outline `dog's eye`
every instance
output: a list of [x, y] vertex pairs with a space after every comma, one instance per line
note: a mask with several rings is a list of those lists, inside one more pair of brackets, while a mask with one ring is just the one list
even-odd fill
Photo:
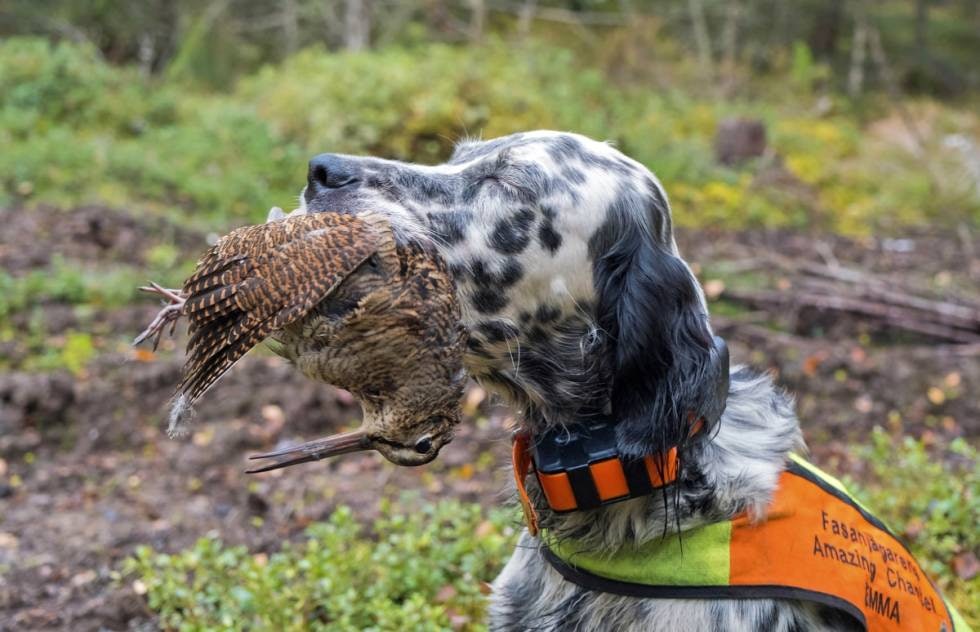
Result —
[[422, 454], [426, 454], [430, 451], [432, 447], [432, 443], [430, 437], [422, 437], [415, 444], [414, 448], [418, 453]]

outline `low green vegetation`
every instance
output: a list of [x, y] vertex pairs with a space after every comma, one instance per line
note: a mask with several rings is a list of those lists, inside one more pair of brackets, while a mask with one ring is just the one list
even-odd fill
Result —
[[508, 556], [515, 540], [515, 515], [498, 511], [486, 513], [477, 505], [448, 502], [421, 506], [407, 499], [395, 510], [385, 503], [381, 517], [365, 531], [348, 508], [340, 507], [327, 521], [310, 526], [303, 541], [270, 554], [254, 553], [241, 546], [227, 546], [211, 536], [200, 540], [192, 548], [174, 555], [159, 554], [143, 546], [123, 567], [128, 579], [137, 578], [164, 627], [183, 630], [482, 630], [486, 605], [484, 582], [492, 580]]
[[[110, 324], [99, 321], [98, 315], [133, 303], [138, 300], [138, 286], [146, 284], [148, 277], [171, 286], [179, 283], [186, 273], [187, 262], [176, 262], [173, 247], [165, 244], [150, 249], [146, 254], [147, 264], [145, 269], [123, 264], [91, 265], [72, 264], [59, 257], [54, 257], [49, 267], [17, 275], [0, 270], [0, 345], [10, 345], [0, 357], [0, 370], [48, 371], [62, 369], [78, 374], [102, 351], [114, 348], [118, 342], [128, 343], [132, 332], [113, 330]], [[70, 310], [74, 325], [64, 332], [53, 329], [48, 322], [52, 304]]]
[[[314, 47], [243, 78], [229, 93], [217, 94], [169, 78], [146, 79], [130, 68], [110, 66], [86, 46], [13, 37], [0, 45], [0, 202], [4, 205], [49, 202], [65, 206], [90, 201], [162, 210], [182, 219], [224, 229], [232, 222], [261, 219], [269, 205], [290, 207], [304, 181], [303, 163], [309, 156], [325, 150], [431, 162], [447, 158], [455, 141], [466, 136], [492, 137], [520, 130], [555, 127], [611, 140], [659, 174], [673, 198], [679, 224], [696, 227], [812, 227], [852, 234], [903, 230], [909, 226], [980, 221], [980, 202], [963, 155], [946, 140], [980, 128], [971, 109], [910, 101], [899, 111], [871, 97], [859, 106], [817, 88], [829, 71], [813, 60], [802, 43], [770, 73], [765, 96], [723, 100], [707, 94], [688, 73], [679, 73], [676, 86], [614, 81], [598, 68], [589, 68], [572, 52], [532, 42], [519, 48], [492, 39], [482, 46], [456, 47], [438, 43], [357, 53], [333, 53]], [[751, 116], [767, 122], [771, 153], [735, 169], [716, 164], [711, 143], [719, 121], [732, 116]]]
[[[385, 505], [382, 517], [368, 530], [360, 528], [348, 508], [338, 508], [328, 521], [311, 526], [302, 542], [268, 555], [225, 544], [209, 536], [187, 550], [168, 556], [143, 547], [124, 565], [124, 580], [138, 582], [165, 626], [183, 630], [224, 629], [282, 630], [293, 629], [381, 630], [386, 629], [483, 629], [486, 602], [480, 586], [494, 577], [509, 556], [516, 539], [517, 516], [500, 511], [487, 512], [476, 505], [448, 502], [419, 508], [403, 501], [397, 508]], [[980, 484], [976, 449], [959, 440], [949, 446], [952, 458], [935, 460], [922, 442], [907, 438], [898, 443], [879, 429], [868, 446], [857, 449], [853, 455], [869, 465], [869, 479], [862, 484], [849, 480], [849, 487], [887, 523], [897, 529], [944, 592], [974, 626], [980, 621], [980, 578], [962, 579], [957, 572], [957, 556], [975, 555], [980, 547], [978, 504]]]
[[59, 303], [97, 307], [118, 307], [131, 301], [137, 296], [137, 287], [145, 282], [145, 277], [151, 272], [117, 264], [104, 268], [79, 266], [70, 264], [57, 257], [49, 268], [33, 270], [23, 275], [13, 275], [0, 271], [0, 318], [6, 317], [30, 307], [46, 303]]

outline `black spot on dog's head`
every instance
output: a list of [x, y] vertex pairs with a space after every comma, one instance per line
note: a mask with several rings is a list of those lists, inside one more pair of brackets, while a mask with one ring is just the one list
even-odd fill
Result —
[[478, 289], [472, 294], [471, 303], [476, 310], [482, 314], [494, 314], [504, 309], [509, 304], [509, 299], [503, 292], [490, 289]]
[[518, 337], [520, 333], [519, 329], [509, 322], [501, 320], [492, 320], [490, 321], [483, 321], [477, 324], [476, 329], [488, 342], [495, 343], [503, 342], [508, 339]]
[[429, 213], [428, 216], [430, 228], [434, 238], [447, 245], [454, 245], [462, 242], [465, 236], [466, 228], [471, 219], [471, 214], [463, 211], [444, 211], [446, 212]]
[[586, 178], [581, 170], [571, 167], [565, 167], [561, 169], [562, 177], [568, 182], [576, 185], [580, 185], [586, 183]]
[[535, 313], [535, 319], [542, 324], [548, 324], [558, 319], [561, 315], [561, 310], [556, 306], [545, 303], [542, 303], [537, 309]]
[[523, 276], [524, 271], [521, 263], [515, 258], [508, 258], [501, 264], [497, 270], [491, 270], [489, 266], [485, 261], [478, 259], [472, 262], [469, 267], [467, 277], [475, 287], [470, 303], [482, 314], [494, 314], [505, 308], [510, 301], [505, 291], [518, 282]]
[[493, 272], [485, 261], [478, 259], [471, 263], [469, 269], [469, 276], [474, 284], [481, 289], [507, 289], [519, 281], [523, 276], [523, 265], [515, 258], [508, 258]]
[[553, 224], [556, 214], [553, 208], [545, 206], [540, 209], [544, 218], [539, 227], [538, 234], [538, 238], [542, 248], [554, 254], [562, 245], [563, 239], [559, 232], [556, 231]]
[[497, 251], [504, 254], [515, 255], [524, 251], [530, 241], [530, 230], [535, 220], [535, 212], [529, 208], [521, 208], [510, 217], [498, 221], [488, 239], [488, 244]]
[[563, 135], [550, 139], [547, 143], [546, 150], [552, 159], [558, 164], [563, 164], [573, 159], [580, 158], [586, 153], [580, 141], [572, 136]]

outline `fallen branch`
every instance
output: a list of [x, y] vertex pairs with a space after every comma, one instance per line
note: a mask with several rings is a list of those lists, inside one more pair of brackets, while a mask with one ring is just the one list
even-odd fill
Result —
[[917, 296], [913, 288], [905, 288], [881, 278], [856, 269], [839, 266], [827, 266], [808, 261], [794, 261], [785, 257], [771, 256], [770, 260], [781, 268], [803, 274], [852, 284], [859, 287], [863, 293], [890, 302], [956, 318], [962, 320], [967, 328], [980, 327], [980, 304], [975, 305], [961, 304], [939, 301]]
[[796, 335], [759, 325], [744, 322], [739, 319], [735, 319], [718, 316], [711, 316], [712, 326], [716, 333], [749, 342], [764, 344], [774, 342], [784, 347], [800, 349], [807, 349], [822, 346], [820, 341]]
[[786, 292], [763, 290], [744, 290], [726, 289], [723, 294], [726, 298], [762, 307], [781, 308], [806, 306], [824, 310], [845, 312], [873, 318], [883, 323], [896, 328], [946, 341], [964, 344], [980, 343], [980, 325], [975, 328], [963, 328], [935, 318], [937, 312], [919, 310], [879, 301], [873, 301], [840, 293], [834, 294], [812, 292], [795, 286], [792, 291]]

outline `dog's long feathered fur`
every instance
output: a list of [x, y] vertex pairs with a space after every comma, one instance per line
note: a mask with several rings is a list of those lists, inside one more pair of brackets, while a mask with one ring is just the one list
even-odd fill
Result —
[[[680, 476], [670, 491], [589, 511], [558, 515], [541, 510], [541, 522], [557, 537], [575, 537], [598, 551], [613, 551], [745, 512], [759, 516], [770, 500], [788, 452], [804, 448], [791, 402], [766, 376], [733, 367], [727, 402], [714, 394], [715, 377], [707, 372], [711, 335], [706, 306], [697, 281], [676, 250], [666, 193], [651, 172], [609, 145], [571, 134], [535, 131], [482, 142], [463, 142], [446, 165], [423, 166], [376, 159], [326, 154], [313, 159], [299, 212], [372, 209], [386, 215], [397, 233], [431, 240], [449, 263], [463, 302], [463, 319], [469, 330], [468, 369], [481, 382], [499, 392], [521, 413], [521, 424], [532, 433], [601, 415], [616, 418], [620, 452], [635, 455], [655, 453], [680, 445]], [[847, 616], [813, 603], [784, 600], [663, 600], [629, 598], [588, 591], [564, 580], [541, 556], [538, 541], [525, 533], [511, 560], [494, 583], [490, 624], [497, 630], [724, 630], [773, 631], [850, 630], [856, 624]], [[691, 440], [689, 410], [713, 419], [725, 408], [719, 421]], [[531, 476], [530, 492], [538, 507], [544, 506]]]

